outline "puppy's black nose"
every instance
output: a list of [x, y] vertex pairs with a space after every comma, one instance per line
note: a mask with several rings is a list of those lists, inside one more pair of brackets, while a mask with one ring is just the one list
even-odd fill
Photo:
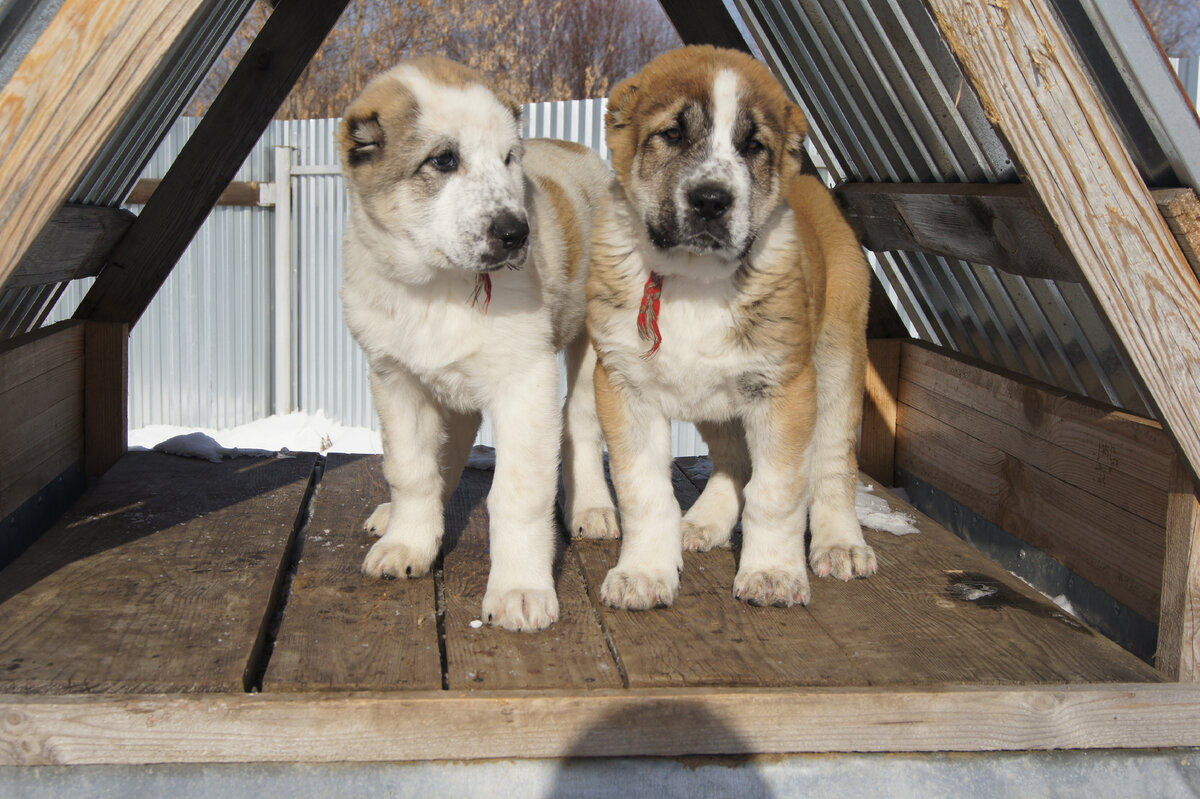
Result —
[[728, 209], [732, 202], [732, 197], [728, 190], [717, 184], [703, 184], [692, 189], [688, 195], [688, 200], [694, 212], [701, 218], [707, 220], [714, 220], [722, 216]]
[[490, 228], [490, 233], [505, 251], [511, 251], [519, 248], [525, 244], [528, 238], [529, 230], [527, 222], [524, 218], [512, 213], [503, 213], [495, 218]]

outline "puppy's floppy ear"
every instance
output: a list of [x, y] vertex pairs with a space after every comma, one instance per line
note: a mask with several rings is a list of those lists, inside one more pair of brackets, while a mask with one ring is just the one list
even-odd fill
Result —
[[386, 137], [377, 113], [357, 114], [352, 113], [343, 120], [339, 134], [342, 153], [345, 163], [350, 166], [356, 166], [370, 162], [379, 156], [386, 144]]
[[510, 95], [506, 92], [490, 87], [497, 98], [510, 112], [519, 126], [521, 122], [522, 108], [520, 104]]
[[802, 160], [804, 151], [804, 140], [807, 133], [807, 120], [802, 110], [796, 105], [789, 102], [787, 108], [785, 124], [785, 147], [787, 151], [799, 164]]
[[609, 99], [606, 114], [606, 125], [610, 130], [623, 128], [627, 125], [637, 97], [638, 87], [630, 78], [617, 85]]

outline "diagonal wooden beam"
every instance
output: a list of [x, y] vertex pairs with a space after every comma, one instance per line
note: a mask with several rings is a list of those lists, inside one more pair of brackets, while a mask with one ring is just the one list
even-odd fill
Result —
[[1200, 286], [1124, 146], [1122, 139], [1072, 42], [1049, 0], [924, 0], [989, 117], [1008, 144], [1025, 182], [1043, 205], [1081, 271], [1086, 286], [1137, 371], [1162, 421], [1189, 465], [1193, 478], [1200, 472]]
[[76, 318], [133, 324], [138, 320], [249, 153], [347, 4], [348, 0], [291, 0], [281, 4], [271, 15], [129, 231], [117, 248], [76, 312]]
[[660, 4], [685, 44], [708, 44], [747, 51], [749, 50], [744, 38], [738, 29], [722, 0], [660, 0]]
[[0, 231], [0, 286], [4, 285], [45, 224], [56, 213], [113, 130], [140, 95], [156, 64], [169, 50], [198, 9], [208, 7], [204, 0], [66, 0], [0, 92]]

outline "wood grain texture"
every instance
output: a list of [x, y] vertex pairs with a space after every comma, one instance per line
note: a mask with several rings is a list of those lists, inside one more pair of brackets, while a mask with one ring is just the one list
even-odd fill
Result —
[[927, 0], [927, 5], [988, 115], [1008, 144], [1024, 180], [1046, 210], [1084, 276], [1084, 282], [1141, 377], [1166, 428], [1189, 463], [1193, 476], [1200, 474], [1200, 286], [1122, 143], [1122, 139], [1059, 17], [1049, 0], [1006, 0], [1002, 2]]
[[824, 752], [888, 752], [1167, 748], [1200, 746], [1200, 689], [1190, 684], [1116, 684], [1082, 686], [748, 689], [651, 689], [602, 692], [323, 694], [299, 696], [0, 697], [0, 765], [295, 762], [350, 762], [611, 756], [663, 756]]
[[896, 462], [995, 525], [1050, 555], [1147, 619], [1157, 619], [1164, 548], [1163, 530], [1113, 505], [1101, 510], [1096, 499], [1046, 472], [910, 406], [902, 404]]
[[606, 644], [574, 557], [565, 551], [565, 537], [560, 540], [555, 584], [560, 608], [559, 620], [539, 633], [518, 633], [478, 624], [489, 572], [487, 496], [492, 472], [466, 468], [457, 490], [449, 502], [443, 569], [447, 685], [451, 690], [580, 688], [585, 690], [621, 687], [621, 676]]
[[1155, 189], [1152, 194], [1167, 224], [1194, 273], [1200, 276], [1200, 199], [1194, 189], [1188, 188]]
[[130, 453], [53, 527], [0, 575], [0, 691], [26, 693], [241, 691], [271, 614], [270, 599], [280, 575], [314, 464], [314, 456], [234, 459], [218, 464], [149, 452]]
[[[216, 199], [214, 205], [241, 206], [256, 207], [260, 205], [260, 191], [263, 184], [257, 181], [231, 181]], [[160, 179], [144, 178], [138, 180], [126, 201], [127, 204], [146, 204], [162, 182]]]
[[30, 246], [6, 285], [8, 289], [67, 281], [97, 274], [103, 265], [107, 256], [135, 219], [135, 215], [125, 209], [65, 204], [56, 211]]
[[858, 463], [860, 469], [886, 485], [892, 485], [894, 480], [894, 465], [897, 404], [901, 363], [902, 342], [894, 339], [883, 340], [876, 339], [868, 341], [868, 360], [865, 387], [863, 414], [858, 444]]
[[201, 0], [66, 0], [0, 92], [0, 185], [7, 187], [0, 199], [0, 287], [4, 285], [42, 228], [52, 218], [106, 139], [138, 98], [145, 83], [198, 9], [208, 8]]
[[438, 690], [443, 682], [438, 638], [436, 597], [432, 575], [416, 580], [373, 580], [360, 574], [361, 562], [376, 539], [361, 528], [378, 503], [387, 501], [388, 491], [379, 456], [354, 456], [329, 454], [313, 503], [313, 514], [303, 538], [300, 558], [283, 619], [263, 681], [263, 691], [364, 690]]
[[[732, 588], [736, 568], [733, 550], [723, 549], [703, 553], [685, 552], [679, 595], [671, 607], [646, 611], [613, 610], [599, 603], [598, 591], [608, 570], [617, 564], [618, 542], [579, 542], [574, 544], [603, 623], [616, 650], [630, 687], [695, 686], [699, 685], [756, 686], [862, 684], [863, 677], [836, 642], [814, 620], [805, 608], [756, 608], [734, 598]], [[698, 495], [698, 488], [677, 466], [672, 474], [677, 497], [686, 510]], [[697, 459], [681, 459], [682, 465], [702, 481], [705, 467], [696, 470]]]
[[4, 518], [84, 455], [84, 327], [77, 323], [63, 323], [0, 344], [0, 518]]
[[1166, 523], [1166, 552], [1164, 560], [1161, 606], [1156, 666], [1171, 678], [1190, 683], [1200, 683], [1200, 505], [1195, 486], [1186, 470], [1181, 467], [1176, 471]]
[[1080, 274], [1052, 225], [1048, 225], [1038, 203], [1032, 199], [1027, 186], [1002, 184], [868, 184], [844, 184], [834, 190], [840, 205], [867, 248], [876, 251], [918, 251], [991, 266], [1006, 273], [1028, 277], [1079, 282]]
[[328, 0], [318, 3], [284, 3], [273, 11], [130, 229], [109, 258], [114, 266], [103, 270], [76, 311], [75, 317], [101, 321], [136, 323], [271, 120], [275, 112], [340, 15], [348, 0]]
[[[1159, 525], [1177, 454], [1170, 440], [1158, 423], [965, 358], [912, 342], [905, 342], [903, 382], [906, 391], [915, 388], [924, 389], [922, 396], [937, 399], [940, 406], [951, 403], [961, 412], [970, 413], [960, 429], [1001, 446], [1101, 498], [1113, 502]], [[931, 413], [932, 401], [926, 408], [912, 392], [909, 404]]]

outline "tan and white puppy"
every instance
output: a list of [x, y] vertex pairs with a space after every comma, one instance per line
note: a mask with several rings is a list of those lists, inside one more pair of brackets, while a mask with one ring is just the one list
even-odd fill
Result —
[[[862, 536], [854, 505], [857, 471], [854, 446], [863, 393], [869, 270], [859, 244], [819, 179], [799, 175], [806, 120], [765, 67], [746, 54], [709, 47], [690, 47], [666, 53], [614, 89], [606, 116], [608, 140], [619, 185], [598, 226], [589, 288], [588, 325], [599, 359], [596, 375], [597, 403], [611, 458], [624, 539], [619, 561], [604, 580], [600, 597], [612, 607], [642, 609], [670, 604], [677, 596], [682, 547], [699, 551], [727, 544], [740, 515], [744, 537], [733, 593], [750, 604], [787, 606], [811, 599], [805, 556], [805, 527], [811, 523], [812, 543], [808, 561], [817, 575], [851, 579], [876, 572], [876, 557]], [[710, 448], [714, 471], [705, 491], [684, 518], [674, 498], [670, 476], [670, 419], [694, 420]]]
[[401, 64], [375, 78], [348, 108], [340, 130], [340, 148], [351, 201], [344, 248], [343, 306], [347, 323], [369, 360], [371, 386], [382, 428], [385, 474], [392, 500], [373, 512], [365, 527], [381, 535], [364, 560], [362, 571], [370, 577], [419, 577], [431, 569], [442, 543], [444, 504], [458, 482], [484, 412], [493, 422], [497, 449], [494, 480], [488, 498], [491, 568], [481, 611], [485, 621], [514, 630], [538, 630], [554, 622], [559, 611], [551, 572], [555, 549], [555, 501], [563, 427], [557, 352], [566, 347], [569, 367], [566, 483], [571, 524], [591, 536], [615, 536], [616, 521], [603, 470], [591, 380], [594, 357], [583, 329], [593, 207], [604, 198], [612, 175], [604, 163], [586, 148], [560, 142], [519, 139], [519, 106], [494, 92], [480, 74], [443, 58], [421, 58]]

